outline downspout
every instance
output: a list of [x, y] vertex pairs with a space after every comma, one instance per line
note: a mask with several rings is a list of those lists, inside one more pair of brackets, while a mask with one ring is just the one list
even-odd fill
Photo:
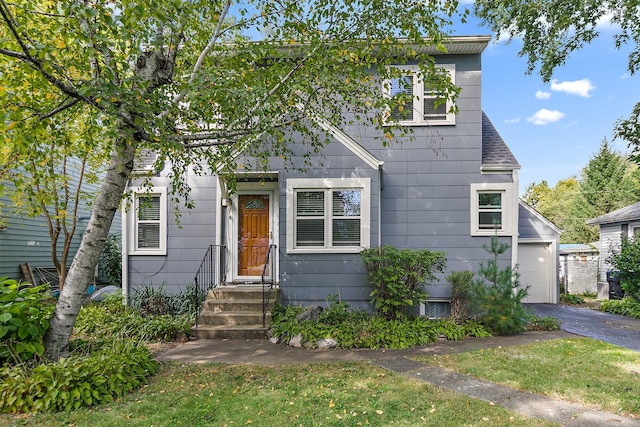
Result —
[[[121, 203], [122, 226], [121, 239], [121, 280], [123, 299], [123, 304], [128, 306], [128, 293], [129, 289], [128, 276], [128, 229], [129, 225], [127, 219], [127, 213], [126, 198]], [[128, 189], [129, 185], [129, 181], [128, 180], [124, 189]]]
[[519, 178], [517, 169], [512, 170], [513, 183], [515, 195], [515, 207], [514, 211], [512, 215], [513, 224], [515, 224], [515, 231], [512, 236], [512, 256], [511, 265], [512, 269], [516, 268], [518, 264], [518, 247], [519, 225]]
[[380, 163], [378, 167], [379, 190], [378, 197], [378, 231], [377, 229], [378, 235], [378, 247], [382, 247], [382, 235], [381, 237], [382, 223], [381, 213], [382, 211], [381, 207], [382, 201], [382, 190], [384, 189], [383, 180], [383, 174], [382, 163]]
[[[222, 265], [222, 252], [226, 250], [220, 246], [225, 245], [227, 233], [226, 232], [226, 217], [228, 202], [228, 195], [225, 183], [218, 174], [217, 176], [216, 197], [217, 202], [216, 211], [216, 219], [215, 242], [219, 249], [215, 252], [218, 256], [216, 269], [218, 273], [217, 283], [221, 283], [222, 279], [227, 277], [226, 265]], [[222, 271], [223, 267], [226, 271]]]

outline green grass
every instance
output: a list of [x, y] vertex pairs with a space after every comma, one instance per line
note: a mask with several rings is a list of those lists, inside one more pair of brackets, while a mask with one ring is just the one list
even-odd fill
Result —
[[174, 363], [163, 364], [160, 374], [140, 391], [110, 405], [64, 413], [9, 416], [0, 416], [0, 425], [59, 426], [214, 426], [248, 425], [267, 426], [354, 426], [361, 425], [384, 426], [492, 426], [499, 425], [522, 426], [548, 426], [554, 424], [521, 415], [487, 403], [428, 385], [365, 363], [350, 363], [273, 366], [201, 364], [186, 364]]
[[518, 389], [591, 406], [598, 407], [602, 410], [640, 419], [640, 353], [587, 338], [554, 340], [527, 345], [490, 349], [452, 355], [425, 357], [417, 359], [423, 362], [448, 368], [459, 372]]

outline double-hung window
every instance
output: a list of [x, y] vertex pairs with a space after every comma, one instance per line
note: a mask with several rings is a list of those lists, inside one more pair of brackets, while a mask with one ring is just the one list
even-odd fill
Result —
[[484, 183], [480, 184], [471, 184], [471, 235], [489, 235], [493, 234], [504, 235], [511, 235], [516, 232], [517, 222], [514, 216], [517, 212], [514, 207], [515, 199], [515, 192], [513, 184], [505, 183]]
[[287, 217], [288, 221], [287, 248], [288, 252], [357, 252], [369, 245], [370, 179], [366, 178], [355, 179], [288, 179], [287, 184], [288, 191], [287, 202]]
[[[386, 95], [393, 99], [394, 106], [390, 112], [389, 120], [409, 125], [428, 125], [455, 124], [455, 115], [452, 111], [453, 103], [447, 96], [434, 90], [424, 79], [417, 66], [404, 66], [399, 68], [404, 74], [398, 77], [387, 80], [384, 84]], [[455, 65], [437, 65], [447, 72], [450, 79], [455, 85]]]
[[160, 188], [156, 187], [148, 191], [144, 189], [134, 189], [132, 193], [133, 197], [129, 217], [128, 231], [129, 251], [132, 255], [166, 255], [167, 225], [166, 211], [167, 199], [166, 188]]
[[481, 230], [501, 230], [503, 223], [503, 207], [504, 191], [480, 191], [478, 194], [478, 228]]

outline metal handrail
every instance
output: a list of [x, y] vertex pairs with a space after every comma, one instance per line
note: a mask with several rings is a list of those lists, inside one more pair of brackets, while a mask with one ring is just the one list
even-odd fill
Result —
[[[276, 245], [270, 243], [267, 253], [264, 265], [261, 276], [262, 296], [263, 307], [262, 319], [263, 327], [266, 327], [266, 316], [267, 308], [270, 296], [274, 283], [275, 279], [274, 274], [274, 269], [270, 262], [271, 251], [277, 247]], [[268, 265], [270, 269], [270, 277], [269, 295], [268, 297], [265, 288], [266, 280], [265, 282], [265, 278], [266, 272]]]
[[224, 271], [221, 266], [224, 266], [224, 245], [210, 245], [207, 250], [199, 268], [194, 278], [195, 286], [196, 317], [195, 326], [198, 327], [198, 318], [208, 291], [219, 286], [224, 280]]

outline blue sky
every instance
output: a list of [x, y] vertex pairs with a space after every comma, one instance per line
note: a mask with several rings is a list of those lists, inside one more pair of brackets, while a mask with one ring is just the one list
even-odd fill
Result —
[[[625, 141], [613, 140], [612, 131], [616, 120], [627, 117], [635, 104], [640, 100], [640, 75], [631, 76], [627, 70], [627, 52], [616, 50], [613, 40], [615, 30], [609, 23], [600, 27], [601, 35], [593, 43], [572, 54], [564, 66], [555, 70], [551, 83], [545, 85], [538, 74], [526, 75], [527, 66], [526, 58], [517, 56], [521, 44], [519, 39], [507, 44], [503, 41], [495, 45], [495, 37], [483, 54], [483, 85], [482, 90], [483, 108], [522, 166], [520, 173], [520, 193], [530, 183], [545, 180], [552, 186], [559, 180], [578, 175], [598, 149], [604, 137], [614, 149], [623, 153], [628, 152]], [[473, 17], [468, 24], [458, 26], [454, 35], [492, 35], [488, 28], [480, 27]]]

